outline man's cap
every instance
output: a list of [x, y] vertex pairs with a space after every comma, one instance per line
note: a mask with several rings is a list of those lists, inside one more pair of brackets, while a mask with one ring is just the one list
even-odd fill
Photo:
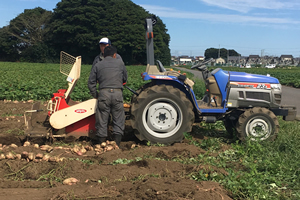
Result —
[[100, 39], [99, 44], [110, 44], [111, 46], [111, 42], [107, 37], [103, 37], [105, 38]]

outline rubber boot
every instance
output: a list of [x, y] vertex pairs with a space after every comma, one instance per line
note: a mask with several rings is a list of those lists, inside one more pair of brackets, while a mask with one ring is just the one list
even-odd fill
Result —
[[118, 147], [120, 147], [120, 143], [122, 139], [122, 135], [114, 135], [114, 140], [116, 143]]

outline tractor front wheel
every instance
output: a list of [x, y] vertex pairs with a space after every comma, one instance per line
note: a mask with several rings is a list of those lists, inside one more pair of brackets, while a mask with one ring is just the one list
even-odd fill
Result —
[[136, 135], [138, 139], [150, 141], [151, 143], [170, 144], [176, 142], [180, 142], [183, 138], [183, 133], [191, 131], [192, 125], [194, 121], [194, 117], [193, 106], [184, 93], [178, 89], [168, 85], [154, 85], [156, 86], [149, 87], [144, 90], [133, 100], [131, 110], [132, 115], [131, 120], [132, 127], [137, 130]]
[[243, 141], [247, 139], [248, 138], [252, 140], [275, 140], [279, 131], [279, 123], [277, 118], [273, 112], [265, 108], [257, 107], [254, 108], [246, 110], [243, 114], [241, 114], [238, 120], [236, 130], [237, 130], [239, 139]]

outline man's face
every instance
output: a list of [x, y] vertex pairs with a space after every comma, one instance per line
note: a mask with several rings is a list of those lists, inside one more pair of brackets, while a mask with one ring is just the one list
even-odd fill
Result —
[[106, 46], [109, 46], [109, 44], [105, 44], [101, 43], [100, 45], [100, 49], [103, 54], [104, 52], [104, 50]]

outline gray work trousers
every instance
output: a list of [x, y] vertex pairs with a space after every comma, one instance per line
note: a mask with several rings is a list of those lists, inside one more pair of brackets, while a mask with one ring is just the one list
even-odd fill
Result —
[[96, 136], [101, 137], [107, 137], [107, 130], [108, 122], [110, 114], [111, 112], [113, 125], [112, 127], [113, 129], [113, 135], [123, 135], [124, 133], [125, 121], [125, 114], [123, 104], [123, 94], [121, 89], [102, 89], [99, 91], [98, 100], [98, 107], [96, 111], [96, 122], [95, 127], [97, 131]]

